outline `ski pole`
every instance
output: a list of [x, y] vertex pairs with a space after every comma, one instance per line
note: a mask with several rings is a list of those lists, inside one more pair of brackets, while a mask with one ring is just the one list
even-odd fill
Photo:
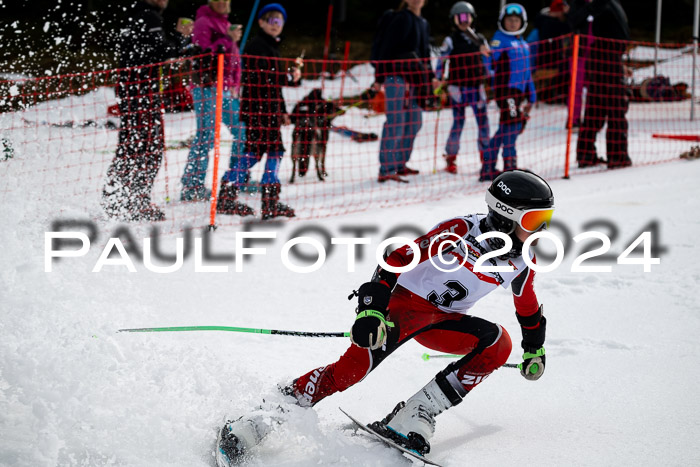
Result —
[[437, 154], [438, 140], [439, 122], [440, 112], [442, 109], [442, 98], [441, 94], [443, 90], [443, 86], [441, 85], [433, 91], [434, 96], [440, 99], [439, 104], [437, 111], [434, 135], [434, 151], [433, 170], [433, 174], [437, 174]]
[[180, 326], [178, 327], [162, 327], [142, 328], [120, 329], [117, 332], [172, 332], [195, 331], [218, 331], [237, 332], [261, 334], [283, 335], [301, 337], [350, 337], [350, 332], [318, 332], [292, 331], [269, 329], [248, 328], [223, 326]]
[[[464, 356], [465, 355], [445, 354], [441, 354], [431, 355], [427, 353], [424, 353], [421, 358], [425, 361], [427, 361], [432, 358], [460, 358]], [[510, 363], [506, 363], [502, 366], [508, 368], [519, 368], [519, 364]]]
[[243, 54], [244, 48], [251, 29], [252, 24], [260, 2], [260, 0], [255, 0], [254, 5], [249, 17], [239, 48], [240, 54]]

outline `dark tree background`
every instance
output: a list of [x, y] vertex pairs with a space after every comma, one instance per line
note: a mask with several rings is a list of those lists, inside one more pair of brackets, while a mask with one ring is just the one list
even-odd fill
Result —
[[[33, 75], [62, 74], [70, 72], [110, 68], [115, 66], [115, 45], [119, 27], [127, 17], [133, 0], [0, 0], [0, 73], [17, 72]], [[329, 4], [334, 5], [331, 51], [331, 58], [342, 58], [345, 41], [351, 41], [351, 59], [363, 60], [367, 58], [375, 26], [383, 11], [398, 6], [399, 0], [295, 0], [280, 2], [287, 8], [289, 19], [284, 32], [283, 55], [294, 56], [305, 50], [307, 58], [321, 58]], [[692, 39], [693, 0], [665, 0], [662, 13], [662, 42], [689, 43]], [[634, 40], [654, 41], [656, 0], [621, 0], [628, 15]], [[435, 42], [439, 43], [449, 31], [448, 12], [454, 1], [428, 0], [422, 14], [430, 22]], [[494, 32], [500, 3], [495, 0], [472, 0], [479, 16], [474, 26], [488, 37]], [[167, 24], [173, 27], [178, 17], [194, 18], [196, 10], [206, 0], [171, 0], [164, 16]], [[254, 0], [232, 0], [231, 22], [247, 24]], [[521, 0], [530, 16], [534, 17], [541, 8], [549, 5], [549, 0]], [[260, 5], [268, 4], [271, 0], [261, 0]], [[254, 21], [252, 35], [258, 29]]]

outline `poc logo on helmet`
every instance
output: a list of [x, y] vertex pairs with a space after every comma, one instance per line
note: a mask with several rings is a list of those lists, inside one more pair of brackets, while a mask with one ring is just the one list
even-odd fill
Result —
[[511, 193], [511, 189], [502, 181], [498, 181], [500, 182], [497, 185], [497, 187], [501, 189], [505, 194], [509, 194]]
[[514, 213], [513, 209], [508, 206], [503, 204], [499, 202], [496, 202], [496, 208], [500, 210], [509, 214], [513, 214]]

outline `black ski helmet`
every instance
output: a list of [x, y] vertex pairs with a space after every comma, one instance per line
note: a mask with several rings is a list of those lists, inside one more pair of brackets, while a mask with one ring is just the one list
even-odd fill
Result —
[[[517, 36], [521, 34], [526, 30], [528, 25], [527, 20], [527, 14], [525, 8], [521, 4], [515, 3], [509, 3], [504, 5], [500, 12], [498, 20], [498, 29], [505, 34], [513, 36]], [[520, 29], [512, 32], [505, 29], [504, 24], [504, 19], [508, 16], [516, 16], [520, 17], [522, 21], [522, 25]]]
[[[514, 208], [521, 210], [554, 208], [553, 192], [547, 182], [539, 176], [531, 172], [523, 170], [513, 170], [502, 173], [493, 181], [488, 190], [492, 197], [487, 195], [487, 203], [489, 207], [486, 223], [490, 229], [508, 234], [512, 234], [515, 230], [516, 221], [507, 218], [499, 213], [498, 209]], [[488, 201], [489, 197], [496, 200], [495, 204]]]
[[470, 14], [474, 20], [477, 16], [474, 8], [471, 4], [465, 1], [459, 1], [452, 5], [449, 14], [449, 18], [452, 19], [457, 15], [464, 13]]

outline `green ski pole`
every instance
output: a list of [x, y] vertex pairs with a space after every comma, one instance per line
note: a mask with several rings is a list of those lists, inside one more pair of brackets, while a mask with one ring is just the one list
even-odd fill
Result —
[[[431, 355], [427, 353], [424, 353], [421, 358], [425, 361], [436, 358], [460, 358], [465, 355], [445, 354], [437, 354]], [[502, 367], [511, 368], [519, 368], [519, 364], [505, 363]]]
[[162, 327], [142, 328], [120, 329], [117, 332], [173, 332], [196, 331], [217, 331], [236, 332], [262, 334], [281, 335], [301, 337], [350, 337], [350, 332], [316, 332], [296, 331], [235, 327], [222, 326], [181, 326], [177, 327]]

